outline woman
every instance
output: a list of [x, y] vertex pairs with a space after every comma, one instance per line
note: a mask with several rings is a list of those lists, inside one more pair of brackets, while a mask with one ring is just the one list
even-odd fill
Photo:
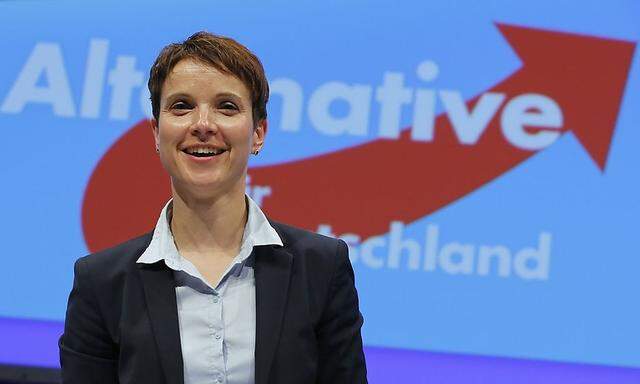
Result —
[[149, 83], [154, 117], [152, 127], [159, 159], [171, 178], [172, 197], [161, 213], [153, 232], [76, 261], [74, 284], [69, 299], [64, 333], [59, 342], [63, 383], [254, 383], [258, 384], [313, 383], [367, 383], [360, 331], [363, 324], [345, 242], [269, 221], [245, 192], [248, 156], [261, 151], [267, 130], [266, 109], [268, 86], [261, 63], [249, 50], [231, 39], [199, 31], [180, 44], [165, 46], [151, 69]]

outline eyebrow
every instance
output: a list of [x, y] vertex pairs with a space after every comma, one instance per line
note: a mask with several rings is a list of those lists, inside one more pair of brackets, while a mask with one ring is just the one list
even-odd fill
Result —
[[236, 93], [230, 92], [222, 92], [218, 94], [217, 93], [216, 97], [230, 97], [238, 100], [242, 100], [241, 96], [237, 95]]
[[[186, 93], [182, 92], [176, 92], [178, 93], [171, 94], [166, 97], [166, 102], [174, 101], [177, 99], [183, 98], [191, 100], [193, 97]], [[215, 98], [228, 97], [232, 98], [238, 101], [242, 101], [242, 97], [239, 95], [235, 93], [231, 92], [222, 92], [215, 95]]]
[[177, 92], [179, 93], [174, 93], [167, 96], [165, 100], [167, 101], [167, 103], [174, 101], [179, 98], [192, 99], [192, 97], [191, 96], [187, 94], [182, 92]]

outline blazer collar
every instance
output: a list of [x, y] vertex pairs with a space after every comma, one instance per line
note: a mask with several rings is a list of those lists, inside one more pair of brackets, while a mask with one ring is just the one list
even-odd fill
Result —
[[152, 264], [138, 264], [143, 284], [147, 307], [153, 333], [155, 337], [158, 353], [166, 379], [168, 384], [184, 384], [184, 378], [183, 365], [175, 289], [175, 283], [172, 270], [167, 267], [162, 261]]
[[286, 248], [275, 246], [254, 247], [255, 257], [254, 269], [256, 292], [256, 334], [255, 357], [255, 384], [267, 384], [270, 370], [278, 343], [279, 343], [290, 283], [293, 258]]
[[[255, 357], [255, 384], [267, 384], [274, 354], [279, 343], [290, 283], [293, 257], [286, 248], [275, 245], [254, 246], [255, 259], [254, 270], [256, 293], [256, 334]], [[152, 264], [138, 264], [143, 286], [151, 324], [163, 370], [169, 384], [184, 384], [184, 376], [175, 287], [173, 271], [160, 261]]]

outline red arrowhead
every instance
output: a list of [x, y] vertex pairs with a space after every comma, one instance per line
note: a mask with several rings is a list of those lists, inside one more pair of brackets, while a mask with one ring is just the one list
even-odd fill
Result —
[[[411, 222], [431, 213], [483, 186], [536, 153], [516, 148], [505, 140], [501, 133], [499, 110], [475, 145], [462, 145], [458, 143], [446, 115], [437, 117], [434, 142], [412, 142], [408, 129], [396, 140], [378, 140], [336, 152], [299, 161], [265, 167], [251, 168], [251, 185], [269, 185], [273, 193], [262, 202], [264, 210], [275, 219], [313, 230], [320, 224], [331, 224], [336, 234], [351, 232], [364, 237], [387, 232], [391, 220]], [[499, 24], [499, 28], [524, 62], [521, 68], [488, 91], [504, 93], [507, 100], [524, 93], [540, 93], [553, 98], [562, 108], [565, 124], [563, 131], [572, 130], [599, 166], [604, 168], [630, 62], [635, 45], [628, 42], [518, 27]], [[121, 241], [152, 228], [161, 206], [170, 195], [168, 179], [153, 151], [152, 135], [146, 121], [135, 126], [109, 149], [95, 170], [87, 187], [83, 209], [83, 225], [88, 248], [93, 251]], [[473, 106], [479, 98], [467, 101], [467, 106]]]
[[525, 73], [528, 84], [528, 90], [550, 95], [562, 106], [565, 119], [565, 127], [573, 132], [602, 171], [604, 171], [612, 137], [635, 46], [632, 42], [526, 28], [503, 24], [496, 24], [523, 62], [523, 68], [519, 71]]

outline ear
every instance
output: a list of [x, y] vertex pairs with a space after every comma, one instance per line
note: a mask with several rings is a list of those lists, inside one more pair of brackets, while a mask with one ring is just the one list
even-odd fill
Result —
[[264, 144], [265, 137], [267, 132], [268, 124], [266, 118], [259, 121], [254, 129], [253, 136], [253, 141], [251, 151], [253, 152], [261, 150]]
[[159, 131], [157, 119], [153, 118], [150, 120], [151, 127], [153, 132], [155, 143], [156, 148], [160, 147], [159, 146]]

